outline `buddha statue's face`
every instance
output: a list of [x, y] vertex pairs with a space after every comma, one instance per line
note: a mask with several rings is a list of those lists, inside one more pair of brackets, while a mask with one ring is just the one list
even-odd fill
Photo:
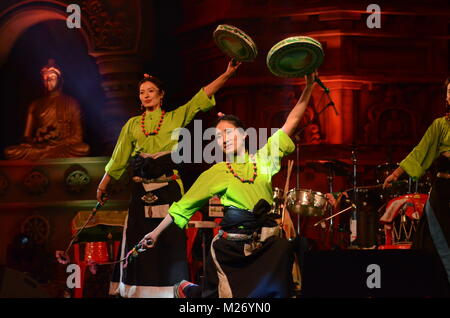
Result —
[[51, 91], [57, 90], [56, 89], [58, 85], [58, 75], [54, 73], [50, 72], [51, 73], [45, 73], [42, 77], [43, 80], [44, 86], [47, 92], [53, 92]]

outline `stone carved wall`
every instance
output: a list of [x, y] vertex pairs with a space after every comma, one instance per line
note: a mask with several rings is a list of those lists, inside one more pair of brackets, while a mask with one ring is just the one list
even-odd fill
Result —
[[139, 2], [135, 1], [117, 1], [87, 0], [82, 2], [81, 7], [84, 16], [92, 33], [92, 37], [94, 44], [93, 52], [103, 51], [134, 50], [140, 33], [140, 25]]
[[[439, 88], [447, 75], [449, 55], [448, 40], [448, 3], [440, 1], [440, 9], [422, 2], [396, 3], [388, 2], [380, 4], [383, 12], [381, 29], [369, 29], [366, 24], [366, 5], [352, 1], [330, 1], [325, 4], [319, 1], [251, 1], [241, 2], [223, 1], [219, 4], [205, 0], [196, 2], [184, 1], [184, 19], [177, 35], [181, 38], [184, 77], [190, 79], [190, 85], [185, 90], [191, 90], [222, 70], [228, 61], [212, 41], [212, 34], [217, 24], [230, 24], [239, 27], [252, 37], [258, 48], [258, 56], [254, 62], [242, 65], [237, 74], [217, 97], [219, 110], [239, 115], [249, 126], [260, 127], [279, 126], [300, 94], [304, 79], [283, 79], [273, 76], [266, 67], [266, 55], [274, 44], [287, 37], [297, 35], [311, 36], [321, 42], [325, 53], [325, 60], [319, 71], [322, 81], [330, 88], [339, 116], [330, 108], [317, 117], [317, 113], [327, 103], [319, 102], [321, 93], [320, 88], [316, 89], [302, 125], [306, 123], [307, 115], [315, 124], [302, 137], [302, 143], [310, 144], [321, 143], [324, 157], [330, 144], [337, 144], [369, 146], [374, 145], [374, 152], [361, 157], [367, 163], [380, 154], [375, 145], [385, 147], [381, 150], [387, 160], [389, 150], [401, 158], [417, 142], [434, 118], [442, 115], [443, 91]], [[234, 95], [232, 104], [228, 99], [230, 95]], [[395, 151], [391, 151], [392, 147], [400, 147]]]

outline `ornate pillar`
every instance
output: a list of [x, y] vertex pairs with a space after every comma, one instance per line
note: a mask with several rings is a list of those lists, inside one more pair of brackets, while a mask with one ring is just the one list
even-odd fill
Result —
[[105, 141], [109, 147], [114, 145], [122, 127], [130, 116], [137, 115], [139, 111], [139, 106], [138, 89], [137, 84], [143, 72], [143, 63], [142, 58], [135, 56], [114, 55], [99, 55], [96, 58], [100, 73], [103, 79], [101, 85], [104, 91], [106, 98], [106, 102], [101, 117], [106, 130], [105, 133]]
[[144, 23], [142, 17], [147, 17], [146, 21], [152, 21], [153, 14], [153, 2], [145, 2], [138, 0], [127, 1], [123, 0], [84, 0], [81, 5], [91, 41], [88, 53], [95, 58], [102, 78], [101, 85], [105, 93], [106, 101], [101, 116], [105, 131], [103, 138], [106, 145], [106, 153], [111, 152], [122, 127], [128, 118], [137, 114], [139, 104], [137, 84], [143, 72], [143, 62], [144, 50], [150, 49], [149, 44], [153, 39], [153, 31], [142, 33], [143, 25], [150, 26]]

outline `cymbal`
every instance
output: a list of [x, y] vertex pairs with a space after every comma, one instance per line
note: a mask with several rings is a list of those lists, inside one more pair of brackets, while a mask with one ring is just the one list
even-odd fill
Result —
[[351, 169], [350, 165], [347, 164], [338, 160], [317, 160], [319, 161], [315, 161], [306, 163], [306, 166], [313, 169], [315, 171], [321, 173], [329, 174], [332, 173], [335, 175], [342, 176], [350, 176], [351, 174]]

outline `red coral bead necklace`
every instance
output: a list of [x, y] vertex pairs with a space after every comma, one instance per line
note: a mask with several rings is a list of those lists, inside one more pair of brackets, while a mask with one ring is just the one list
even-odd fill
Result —
[[162, 125], [165, 114], [165, 112], [166, 111], [162, 110], [161, 117], [159, 121], [156, 129], [151, 132], [146, 131], [145, 128], [145, 120], [147, 111], [144, 111], [141, 118], [141, 127], [142, 131], [147, 138], [150, 135], [156, 135], [158, 134], [160, 129], [161, 129], [161, 125]]
[[233, 175], [235, 177], [243, 183], [254, 183], [255, 180], [257, 176], [257, 165], [255, 159], [253, 155], [251, 155], [249, 156], [252, 162], [253, 166], [253, 177], [249, 179], [245, 179], [241, 177], [236, 173], [232, 167], [230, 162], [226, 162], [227, 167], [228, 169]]

